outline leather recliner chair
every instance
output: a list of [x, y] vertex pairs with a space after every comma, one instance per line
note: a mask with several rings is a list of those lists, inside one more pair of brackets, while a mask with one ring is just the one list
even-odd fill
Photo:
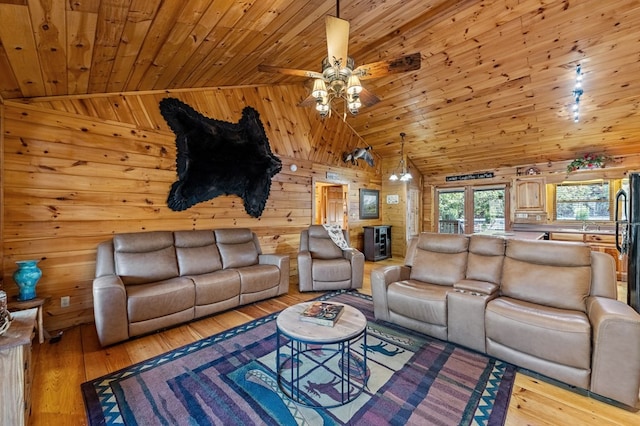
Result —
[[[356, 289], [362, 287], [364, 271], [364, 254], [356, 249], [343, 250], [334, 243], [326, 229], [321, 225], [311, 225], [308, 229], [301, 232], [298, 256], [299, 288], [301, 292], [310, 291], [329, 291], [341, 289]], [[343, 231], [344, 238], [349, 243], [348, 233]]]

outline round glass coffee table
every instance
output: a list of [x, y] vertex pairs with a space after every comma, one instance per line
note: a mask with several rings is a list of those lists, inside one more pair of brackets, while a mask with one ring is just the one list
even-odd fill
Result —
[[[366, 344], [366, 330], [367, 320], [361, 312], [352, 306], [344, 305], [344, 311], [333, 326], [320, 325], [300, 320], [300, 314], [313, 302], [305, 302], [287, 308], [279, 314], [276, 321], [277, 331], [276, 371], [278, 378], [278, 384], [283, 393], [295, 402], [303, 405], [330, 408], [346, 404], [354, 400], [363, 392], [368, 378]], [[356, 344], [362, 340], [361, 352]]]

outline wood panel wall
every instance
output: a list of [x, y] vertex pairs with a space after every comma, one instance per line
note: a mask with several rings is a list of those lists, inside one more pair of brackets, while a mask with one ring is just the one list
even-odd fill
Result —
[[[37, 294], [48, 298], [45, 308], [45, 328], [55, 330], [93, 321], [91, 285], [95, 270], [95, 251], [98, 243], [108, 239], [115, 233], [162, 230], [212, 229], [226, 227], [249, 227], [259, 235], [264, 252], [285, 253], [291, 255], [291, 274], [297, 274], [295, 255], [298, 247], [300, 231], [311, 223], [313, 180], [327, 180], [327, 172], [338, 174], [340, 182], [349, 183], [349, 204], [350, 214], [350, 238], [355, 246], [362, 248], [362, 226], [377, 224], [381, 221], [360, 221], [357, 214], [359, 188], [381, 188], [380, 171], [366, 166], [344, 165], [341, 154], [363, 143], [341, 119], [335, 116], [323, 121], [301, 108], [282, 108], [297, 103], [300, 93], [285, 86], [167, 93], [163, 92], [33, 100], [28, 104], [6, 101], [2, 107], [2, 169], [3, 211], [1, 219], [2, 245], [2, 273], [5, 289], [12, 296], [18, 291], [11, 277], [17, 260], [39, 259], [43, 275], [37, 287]], [[157, 103], [167, 95], [179, 98], [207, 116], [237, 123], [243, 106], [250, 105], [259, 111], [273, 151], [283, 162], [283, 170], [274, 177], [266, 208], [261, 218], [252, 218], [244, 210], [242, 200], [235, 196], [223, 196], [181, 212], [174, 212], [165, 205], [171, 184], [176, 180], [175, 156], [175, 137], [160, 114]], [[60, 308], [60, 296], [70, 296], [71, 306]], [[293, 173], [288, 166], [295, 163], [298, 168]]]

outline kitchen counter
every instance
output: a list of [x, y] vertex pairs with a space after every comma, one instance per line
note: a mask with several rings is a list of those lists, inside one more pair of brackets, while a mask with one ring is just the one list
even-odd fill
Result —
[[602, 225], [599, 230], [595, 225], [590, 224], [586, 230], [583, 230], [581, 225], [572, 226], [568, 225], [517, 225], [517, 229], [513, 232], [533, 232], [556, 233], [582, 234], [605, 235], [615, 235], [615, 228], [611, 225]]
[[480, 235], [503, 236], [501, 237], [509, 238], [529, 240], [539, 240], [544, 239], [545, 232], [528, 231], [501, 231], [489, 230], [478, 233]]
[[615, 235], [615, 230], [611, 229], [588, 229], [586, 230], [570, 228], [555, 228], [544, 232], [563, 233], [588, 234], [601, 235]]

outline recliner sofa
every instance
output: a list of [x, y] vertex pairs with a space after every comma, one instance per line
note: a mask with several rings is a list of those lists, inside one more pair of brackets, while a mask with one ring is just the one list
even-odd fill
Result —
[[289, 286], [289, 255], [263, 254], [256, 234], [246, 228], [225, 229], [188, 231], [162, 231], [116, 234], [113, 239], [99, 244], [97, 251], [96, 276], [93, 282], [93, 291], [95, 322], [100, 343], [104, 346], [235, 307], [287, 293]]
[[371, 281], [376, 318], [401, 325], [440, 339], [453, 342], [549, 377], [637, 408], [640, 385], [640, 315], [624, 303], [616, 300], [617, 292], [614, 258], [606, 254], [591, 251], [587, 244], [509, 239], [480, 235], [460, 235], [424, 233], [410, 242], [404, 265], [382, 267], [372, 270]]

